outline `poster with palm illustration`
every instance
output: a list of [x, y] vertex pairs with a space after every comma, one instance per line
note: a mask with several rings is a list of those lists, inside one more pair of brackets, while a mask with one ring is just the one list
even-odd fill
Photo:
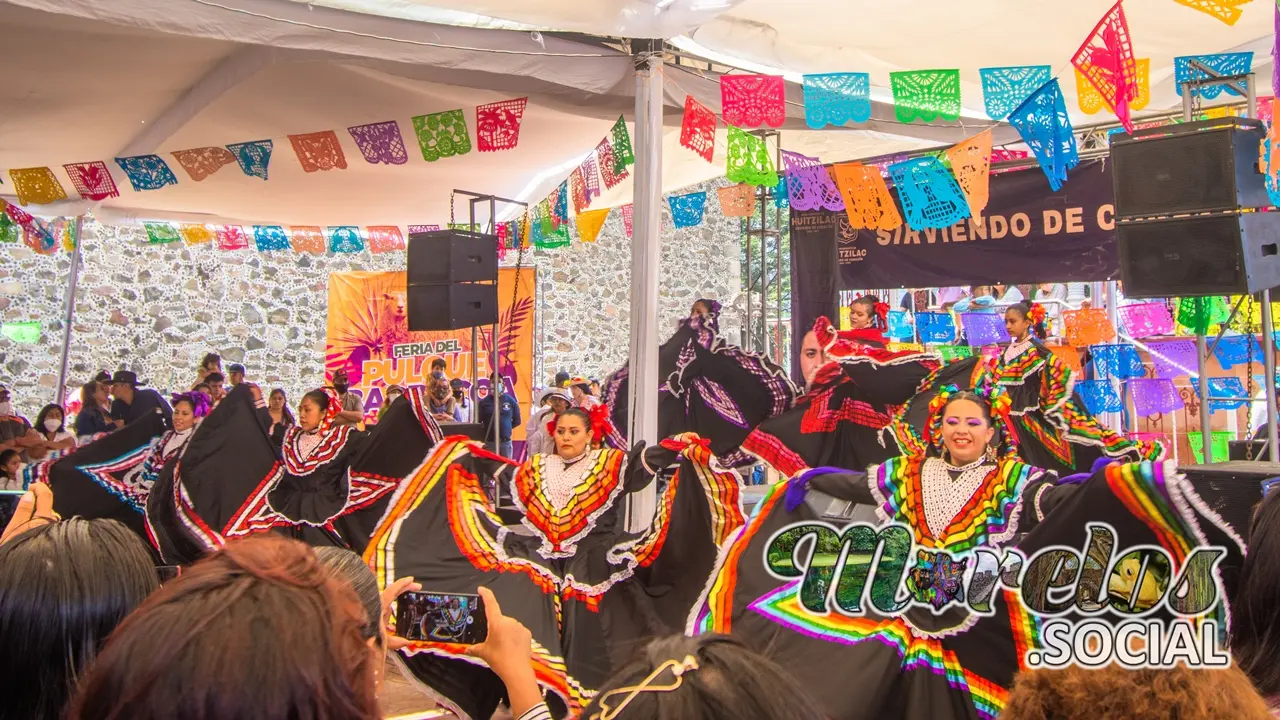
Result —
[[[493, 351], [492, 328], [479, 328], [477, 347], [472, 347], [472, 329], [425, 332], [409, 332], [406, 307], [407, 283], [405, 272], [357, 272], [335, 273], [329, 276], [327, 335], [326, 342], [326, 379], [339, 369], [346, 369], [352, 390], [363, 398], [367, 417], [374, 418], [381, 407], [384, 389], [391, 384], [407, 388], [426, 384], [432, 360], [443, 358], [449, 378], [462, 378], [469, 388], [473, 352], [478, 359], [480, 397], [488, 394], [493, 361], [497, 364], [507, 390], [526, 408], [531, 401], [536, 280], [536, 270], [532, 268], [500, 268], [498, 280], [499, 319], [496, 355]], [[514, 428], [513, 440], [523, 441], [523, 428]]]

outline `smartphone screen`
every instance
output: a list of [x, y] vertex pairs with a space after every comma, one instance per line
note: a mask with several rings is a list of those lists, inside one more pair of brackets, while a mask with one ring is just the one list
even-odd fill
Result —
[[487, 636], [487, 620], [482, 599], [478, 595], [423, 592], [412, 592], [401, 595], [397, 600], [396, 635], [409, 640], [470, 644], [483, 643]]
[[182, 567], [177, 565], [163, 565], [156, 568], [160, 583], [163, 584], [177, 578], [181, 573]]

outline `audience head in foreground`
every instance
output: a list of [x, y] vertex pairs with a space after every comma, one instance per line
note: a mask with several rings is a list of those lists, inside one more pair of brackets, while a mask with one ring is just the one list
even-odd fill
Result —
[[769, 718], [773, 720], [821, 720], [824, 716], [794, 680], [780, 667], [727, 636], [713, 634], [694, 637], [677, 635], [654, 640], [641, 650], [638, 658], [611, 677], [580, 716], [585, 720], [613, 719], [622, 720], [698, 720], [716, 718]]
[[1270, 492], [1255, 512], [1236, 594], [1231, 607], [1230, 628], [1230, 646], [1236, 665], [1248, 675], [1260, 693], [1267, 697], [1273, 706], [1280, 705], [1280, 601], [1280, 567], [1272, 567], [1280, 554], [1280, 492]]
[[279, 537], [261, 536], [231, 542], [222, 550], [201, 561], [152, 596], [119, 626], [98, 658], [71, 709], [70, 720], [205, 718], [328, 720], [373, 720], [380, 717], [375, 695], [375, 664], [382, 651], [371, 650], [363, 636], [368, 621], [363, 605], [348, 584], [334, 578], [306, 545]]
[[137, 535], [115, 520], [58, 519], [52, 510], [52, 495], [46, 486], [36, 483], [17, 511], [0, 547], [0, 676], [6, 689], [0, 702], [0, 720], [55, 720], [62, 717], [78, 683], [116, 626], [159, 585], [153, 560]]
[[1227, 669], [1189, 669], [1180, 665], [1173, 669], [1128, 670], [1116, 664], [1099, 669], [1084, 669], [1074, 666], [1059, 670], [1030, 670], [1018, 675], [999, 720], [1217, 720], [1225, 718], [1236, 720], [1269, 720], [1271, 716], [1263, 700], [1254, 689], [1247, 676], [1234, 666]]

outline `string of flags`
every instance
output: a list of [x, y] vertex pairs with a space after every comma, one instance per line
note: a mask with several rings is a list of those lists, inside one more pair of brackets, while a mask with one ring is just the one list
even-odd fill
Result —
[[[886, 158], [874, 163], [846, 163], [828, 167], [819, 159], [783, 151], [783, 168], [776, 168], [764, 140], [743, 128], [780, 127], [786, 120], [785, 80], [777, 75], [722, 75], [720, 115], [690, 96], [686, 98], [679, 143], [708, 162], [714, 162], [717, 126], [722, 119], [727, 127], [725, 176], [737, 186], [716, 191], [723, 215], [743, 218], [755, 211], [755, 186], [776, 187], [776, 202], [800, 209], [844, 210], [855, 226], [888, 229], [906, 222], [919, 229], [944, 227], [981, 212], [986, 206], [991, 163], [1028, 154], [993, 148], [989, 130], [934, 156]], [[1049, 65], [980, 68], [984, 108], [989, 118], [1015, 126], [1056, 192], [1080, 159], [1063, 92]], [[625, 119], [620, 116], [609, 132], [560, 185], [519, 220], [500, 226], [504, 249], [525, 246], [553, 249], [570, 243], [568, 225], [576, 215], [580, 238], [593, 243], [609, 211], [590, 210], [591, 202], [626, 179], [636, 159]], [[1071, 59], [1080, 109], [1088, 114], [1109, 110], [1129, 132], [1135, 129], [1131, 114], [1150, 101], [1150, 60], [1136, 57], [1123, 2], [1118, 0], [1098, 22]], [[152, 223], [147, 229], [151, 242], [214, 242], [228, 250], [253, 245], [264, 251], [291, 249], [302, 252], [382, 252], [403, 247], [404, 234], [391, 226], [318, 228], [267, 225], [241, 229]], [[475, 106], [472, 129], [463, 108], [412, 117], [410, 123], [421, 156], [426, 163], [471, 153], [508, 150], [517, 146], [527, 97]], [[889, 77], [896, 117], [902, 123], [954, 121], [962, 114], [960, 70], [943, 68], [892, 72]], [[870, 121], [872, 105], [868, 72], [805, 74], [802, 84], [806, 124], [815, 129]], [[276, 141], [265, 139], [169, 152], [190, 180], [197, 183], [234, 164], [248, 177], [268, 181]], [[345, 128], [365, 162], [400, 166], [409, 162], [410, 148], [396, 119]], [[335, 129], [287, 136], [288, 144], [305, 173], [346, 170], [349, 161]], [[19, 205], [45, 205], [68, 198], [66, 188], [50, 166], [8, 170]], [[112, 159], [135, 192], [155, 191], [180, 183], [177, 173], [159, 153]], [[65, 164], [62, 168], [79, 197], [96, 202], [120, 196], [120, 186], [106, 160]], [[40, 252], [54, 251], [62, 244], [51, 228], [14, 204], [0, 205], [0, 241], [11, 241], [15, 231]], [[1177, 57], [1174, 74], [1178, 88], [1199, 76], [1193, 60], [1224, 74], [1245, 74], [1252, 70], [1252, 51]], [[676, 228], [692, 227], [703, 220], [707, 193], [692, 193], [668, 198]], [[1232, 26], [1250, 0], [1173, 0]], [[1235, 89], [1215, 86], [1196, 90], [1208, 100]], [[1269, 183], [1280, 190], [1280, 161]], [[1272, 142], [1259, 151], [1268, 165]], [[901, 213], [887, 183], [896, 185]], [[630, 206], [623, 207], [624, 222], [631, 218]], [[1280, 87], [1280, 69], [1272, 82]]]

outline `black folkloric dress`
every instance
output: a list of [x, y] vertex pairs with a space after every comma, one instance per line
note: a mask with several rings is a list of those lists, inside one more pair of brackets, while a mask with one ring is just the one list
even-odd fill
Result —
[[248, 389], [237, 388], [202, 422], [182, 460], [163, 482], [167, 492], [147, 511], [174, 562], [192, 562], [202, 554], [220, 546], [226, 538], [268, 531], [283, 532], [312, 544], [330, 544], [362, 551], [396, 487], [423, 459], [442, 435], [435, 421], [425, 412], [421, 392], [410, 393], [394, 404], [374, 430], [366, 434], [344, 426], [330, 426], [310, 436], [291, 426], [279, 454], [259, 419]]
[[30, 465], [24, 470], [24, 483], [45, 482], [53, 490], [55, 511], [64, 517], [80, 516], [88, 519], [109, 518], [122, 522], [154, 546], [144, 514], [153, 487], [165, 467], [172, 465], [181, 454], [192, 435], [192, 431], [179, 434], [167, 429], [163, 415], [157, 412], [138, 419], [121, 429], [103, 436], [56, 459]]
[[1074, 391], [1074, 380], [1070, 367], [1035, 338], [1011, 344], [998, 357], [991, 371], [995, 381], [1006, 389], [1012, 401], [1012, 413], [1018, 437], [1019, 453], [1023, 459], [1038, 466], [1057, 471], [1063, 475], [1091, 471], [1094, 462], [1103, 456], [1129, 462], [1163, 460], [1167, 453], [1162, 443], [1131, 441], [1101, 424], [1086, 410], [1082, 400]]
[[[800, 579], [781, 579], [765, 565], [766, 552], [773, 538], [797, 523], [826, 522], [841, 530], [849, 522], [900, 522], [910, 527], [917, 548], [942, 548], [957, 558], [979, 547], [1015, 547], [1027, 557], [1054, 545], [1084, 550], [1089, 523], [1103, 522], [1116, 529], [1116, 549], [1144, 545], [1162, 546], [1172, 556], [1174, 577], [1194, 547], [1214, 544], [1228, 551], [1215, 577], [1219, 598], [1230, 598], [1244, 545], [1203, 502], [1171, 463], [1112, 464], [1079, 485], [1054, 485], [1051, 475], [1013, 460], [967, 468], [951, 468], [937, 458], [902, 457], [872, 468], [866, 475], [851, 473], [799, 477], [774, 486], [743, 530], [728, 543], [700, 603], [689, 618], [689, 633], [729, 632], [788, 669], [834, 720], [993, 720], [1003, 709], [1015, 674], [1026, 666], [1026, 652], [1040, 647], [1041, 620], [1026, 608], [1018, 592], [1003, 586], [992, 592], [992, 615], [972, 615], [966, 605], [946, 604], [940, 614], [917, 606], [890, 618], [878, 614], [864, 601], [861, 612], [808, 610], [802, 603]], [[1096, 618], [1115, 625], [1133, 620], [1109, 609]], [[1219, 601], [1206, 616], [1224, 618], [1226, 601]], [[812, 554], [792, 561], [808, 568]], [[822, 604], [828, 585], [815, 588]]]
[[[616, 666], [627, 661], [642, 637], [679, 630], [714, 563], [720, 544], [744, 522], [737, 475], [718, 467], [705, 441], [689, 435], [629, 455], [610, 448], [594, 450], [572, 464], [554, 456], [536, 455], [518, 467], [462, 438], [447, 438], [397, 491], [364, 556], [384, 586], [411, 575], [427, 592], [474, 593], [480, 585], [489, 587], [499, 599], [505, 613], [518, 619], [533, 632], [535, 674], [557, 714], [577, 713]], [[464, 718], [489, 718], [503, 694], [502, 682], [477, 659], [464, 655], [465, 645], [417, 641], [402, 654], [407, 667], [439, 701]], [[625, 496], [644, 487], [676, 457], [680, 464], [660, 499], [656, 516], [645, 531], [631, 534], [623, 527]], [[523, 516], [520, 528], [504, 526], [495, 511], [486, 486], [491, 477], [506, 485]]]
[[837, 358], [819, 370], [809, 389], [791, 410], [761, 423], [743, 443], [744, 450], [758, 457], [786, 477], [791, 477], [808, 468], [827, 466], [855, 470], [883, 461], [900, 453], [889, 429], [894, 418], [915, 395], [939, 364], [936, 355], [917, 351], [895, 352], [882, 348], [884, 338], [877, 330], [840, 332], [840, 342], [827, 352]]
[[[711, 448], [725, 468], [751, 464], [751, 458], [739, 450], [747, 435], [761, 422], [790, 408], [799, 394], [784, 370], [765, 356], [745, 351], [719, 337], [718, 313], [684, 319], [673, 336], [659, 348], [659, 437], [672, 437], [689, 431], [711, 441]], [[605, 380], [602, 394], [615, 428], [628, 428], [629, 364]], [[620, 435], [613, 445], [627, 441]]]

